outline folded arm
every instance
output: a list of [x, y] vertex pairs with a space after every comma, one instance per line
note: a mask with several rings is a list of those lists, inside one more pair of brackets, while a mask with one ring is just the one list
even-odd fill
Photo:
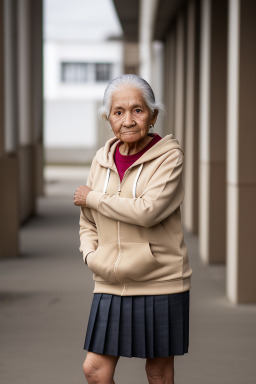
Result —
[[97, 210], [100, 213], [112, 219], [117, 220], [131, 224], [134, 224], [146, 227], [150, 227], [156, 225], [167, 217], [179, 207], [183, 200], [184, 196], [184, 192], [182, 176], [183, 164], [183, 155], [179, 149], [170, 151], [170, 156], [159, 166], [155, 173], [151, 178], [144, 192], [138, 197], [134, 199], [121, 197], [115, 194], [105, 194], [102, 192], [90, 191], [87, 197], [86, 202], [87, 207]]

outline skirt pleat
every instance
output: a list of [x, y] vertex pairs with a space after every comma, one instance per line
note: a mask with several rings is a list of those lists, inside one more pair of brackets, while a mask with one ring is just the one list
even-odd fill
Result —
[[86, 336], [85, 340], [85, 344], [89, 349], [90, 343], [90, 342], [92, 339], [92, 335], [94, 327], [94, 325], [96, 317], [99, 304], [102, 293], [99, 294], [95, 295], [94, 294], [93, 301], [91, 307], [90, 314], [88, 322]]
[[147, 357], [153, 357], [154, 355], [154, 340], [155, 336], [154, 325], [154, 296], [145, 296], [145, 320], [146, 318], [145, 325], [145, 331], [146, 343]]
[[85, 350], [107, 355], [144, 358], [165, 357], [173, 355], [182, 355], [188, 352], [189, 340], [189, 291], [179, 293], [160, 295], [121, 296], [103, 293], [94, 293], [89, 317], [84, 345]]
[[104, 346], [106, 334], [106, 332], [108, 324], [108, 318], [111, 301], [112, 297], [109, 295], [103, 298], [105, 299], [103, 300], [100, 299], [96, 315], [96, 321], [94, 321], [93, 333], [93, 337], [91, 339], [91, 348], [99, 351], [99, 353], [103, 354], [104, 352]]
[[111, 305], [109, 309], [109, 315], [108, 317], [110, 321], [108, 323], [104, 346], [104, 353], [108, 352], [108, 354], [117, 356], [119, 352], [119, 336], [120, 332], [119, 330], [121, 322], [120, 323], [121, 307], [121, 296], [114, 295], [110, 295], [112, 296]]
[[155, 341], [154, 350], [154, 356], [169, 356], [169, 323], [170, 319], [169, 318], [168, 299], [168, 295], [160, 295], [154, 297], [155, 305], [154, 303], [155, 314], [154, 318], [155, 322], [154, 327], [154, 343]]
[[133, 313], [132, 330], [132, 354], [133, 356], [137, 356], [146, 357], [146, 348], [145, 325], [145, 300], [144, 296], [139, 296], [134, 301], [134, 297], [132, 297], [133, 303], [133, 308], [132, 315]]
[[179, 298], [175, 296], [169, 296], [169, 308], [170, 314], [169, 318], [170, 322], [170, 354], [174, 354], [172, 353], [175, 352], [178, 354], [182, 354], [183, 353], [184, 345], [184, 320], [183, 305], [183, 301], [179, 300]]
[[131, 296], [127, 296], [127, 300], [123, 300], [123, 296], [121, 299], [121, 310], [120, 319], [119, 340], [119, 351], [118, 355], [129, 356], [131, 356], [132, 352], [132, 337], [131, 339], [132, 331], [132, 321], [133, 305], [133, 301]]

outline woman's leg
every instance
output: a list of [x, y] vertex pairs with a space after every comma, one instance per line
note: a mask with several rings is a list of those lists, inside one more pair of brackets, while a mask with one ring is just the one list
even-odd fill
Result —
[[174, 384], [174, 356], [170, 356], [168, 357], [147, 358], [146, 361], [145, 367], [149, 384]]
[[89, 384], [114, 384], [113, 378], [117, 362], [118, 362], [119, 356], [115, 356], [99, 354], [92, 352], [88, 351], [85, 360], [83, 364], [83, 371], [88, 383]]

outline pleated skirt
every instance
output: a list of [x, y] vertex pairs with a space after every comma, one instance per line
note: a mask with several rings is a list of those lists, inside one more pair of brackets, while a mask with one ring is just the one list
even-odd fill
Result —
[[166, 357], [173, 355], [183, 355], [188, 352], [189, 340], [189, 314], [190, 290], [174, 294], [154, 295], [122, 296], [104, 293], [94, 293], [89, 316], [84, 345], [84, 350], [102, 354], [117, 356], [145, 358]]

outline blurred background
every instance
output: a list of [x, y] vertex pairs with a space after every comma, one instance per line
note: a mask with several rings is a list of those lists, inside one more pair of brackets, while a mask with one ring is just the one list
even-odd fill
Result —
[[[157, 100], [165, 104], [166, 113], [159, 116], [155, 130], [162, 137], [171, 133], [178, 139], [185, 152], [184, 180], [185, 196], [181, 209], [185, 238], [193, 271], [191, 292], [190, 353], [175, 358], [177, 383], [208, 384], [224, 383], [229, 384], [254, 384], [256, 379], [255, 357], [256, 353], [256, 150], [256, 96], [256, 48], [256, 1], [250, 0], [0, 0], [0, 357], [0, 382], [9, 384], [84, 383], [82, 365], [85, 355], [83, 344], [93, 292], [92, 273], [84, 266], [79, 249], [79, 208], [73, 205], [73, 196], [77, 187], [85, 183], [93, 156], [112, 134], [98, 115], [106, 85], [113, 78], [124, 73], [136, 73], [151, 83]], [[146, 384], [143, 359], [120, 358], [115, 377], [117, 383]]]

